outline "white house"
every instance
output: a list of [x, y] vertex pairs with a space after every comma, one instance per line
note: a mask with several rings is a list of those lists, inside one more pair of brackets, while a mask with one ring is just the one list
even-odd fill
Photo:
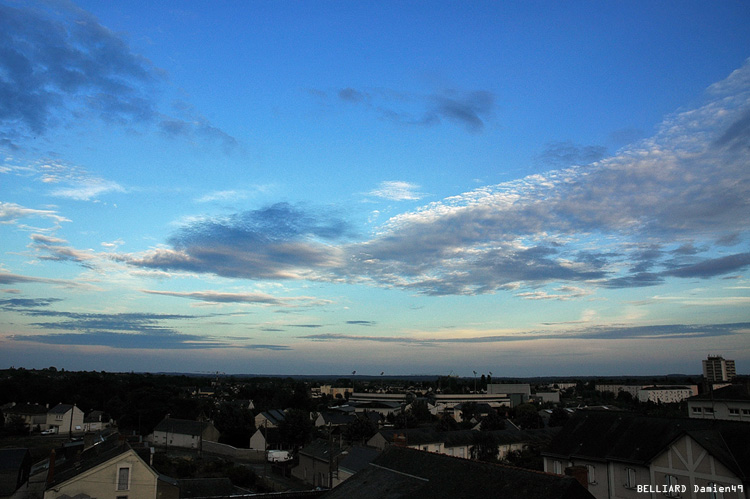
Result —
[[47, 412], [46, 421], [46, 429], [52, 429], [59, 433], [67, 433], [65, 432], [79, 433], [83, 431], [84, 412], [75, 405], [65, 404], [59, 404]]

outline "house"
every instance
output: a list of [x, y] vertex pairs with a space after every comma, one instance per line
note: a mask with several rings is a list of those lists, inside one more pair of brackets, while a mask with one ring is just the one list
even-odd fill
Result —
[[218, 442], [220, 434], [218, 430], [209, 422], [187, 420], [171, 418], [167, 416], [155, 427], [152, 436], [152, 442], [156, 445], [171, 447], [176, 447], [197, 449], [201, 449], [203, 441], [207, 441]]
[[314, 423], [316, 427], [326, 427], [331, 426], [333, 427], [344, 426], [356, 420], [357, 416], [352, 413], [349, 414], [338, 411], [325, 411], [320, 413], [319, 413]]
[[158, 475], [124, 440], [120, 440], [119, 435], [115, 434], [107, 439], [83, 451], [75, 457], [57, 463], [54, 454], [50, 461], [47, 483], [43, 499], [58, 499], [75, 497], [105, 499], [157, 499]]
[[264, 411], [255, 416], [255, 427], [257, 428], [266, 427], [271, 428], [278, 427], [280, 423], [284, 420], [286, 416], [284, 411], [280, 410], [273, 409], [268, 411]]
[[341, 459], [345, 449], [322, 439], [317, 439], [300, 450], [298, 454], [299, 464], [292, 469], [292, 476], [293, 476], [313, 486], [329, 488], [337, 486], [341, 481], [338, 472], [338, 464]]
[[718, 419], [734, 421], [741, 421], [750, 422], [750, 391], [748, 388], [748, 383], [734, 384], [692, 397], [687, 400], [688, 408], [688, 414], [690, 418], [705, 419]]
[[400, 402], [390, 401], [370, 400], [372, 401], [365, 401], [353, 403], [356, 413], [361, 414], [367, 412], [372, 413], [376, 413], [384, 417], [388, 416], [390, 414], [396, 415], [402, 413], [404, 405]]
[[[436, 432], [429, 428], [416, 428], [414, 429], [390, 429], [382, 430], [368, 440], [367, 445], [374, 448], [382, 450], [390, 446], [400, 446], [467, 459], [471, 458], [471, 448], [475, 446], [481, 433], [475, 430], [463, 430], [443, 432]], [[558, 432], [560, 428], [546, 428], [533, 430], [522, 430], [512, 429], [492, 431], [483, 433], [491, 434], [498, 445], [498, 459], [503, 459], [512, 451], [522, 450], [530, 446], [538, 446], [548, 443]]]
[[369, 463], [373, 461], [380, 453], [379, 450], [367, 447], [359, 446], [354, 446], [347, 449], [343, 454], [345, 454], [338, 462], [338, 476], [339, 482], [343, 482], [360, 471], [368, 467]]
[[75, 405], [65, 404], [61, 403], [49, 410], [46, 415], [46, 429], [55, 430], [56, 433], [68, 433], [83, 432], [84, 412]]
[[14, 419], [22, 421], [25, 426], [31, 431], [45, 427], [47, 422], [47, 415], [48, 407], [37, 404], [20, 404], [12, 403], [7, 407], [3, 407], [2, 412], [4, 417], [4, 421], [6, 425], [10, 424]]
[[0, 449], [0, 498], [10, 497], [19, 489], [28, 482], [32, 463], [31, 455], [28, 449], [24, 448], [11, 448], [7, 449]]
[[355, 497], [359, 499], [401, 498], [418, 499], [453, 499], [463, 497], [489, 497], [503, 499], [541, 498], [550, 499], [592, 499], [591, 494], [574, 478], [494, 464], [466, 460], [400, 447], [390, 447], [374, 459], [370, 465], [322, 496], [326, 499], [341, 499]]
[[281, 437], [278, 428], [272, 427], [267, 428], [263, 427], [257, 429], [250, 439], [249, 446], [250, 450], [255, 450], [264, 451], [268, 449], [281, 449]]
[[111, 419], [108, 419], [106, 415], [103, 411], [96, 410], [92, 411], [84, 417], [83, 426], [83, 430], [88, 432], [93, 431], [99, 431], [111, 425]]
[[[717, 420], [648, 417], [625, 412], [579, 411], [565, 424], [546, 450], [542, 452], [545, 471], [561, 474], [571, 466], [585, 467], [590, 492], [597, 498], [630, 498], [643, 497], [643, 486], [665, 485], [685, 487], [694, 498], [695, 487], [706, 487], [710, 484], [720, 486], [743, 486], [747, 491], [750, 481], [750, 424]], [[723, 498], [748, 498], [743, 492], [724, 493]]]

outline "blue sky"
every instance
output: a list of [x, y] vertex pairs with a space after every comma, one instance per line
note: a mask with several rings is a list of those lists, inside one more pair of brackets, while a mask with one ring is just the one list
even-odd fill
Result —
[[499, 376], [696, 373], [708, 353], [734, 358], [741, 373], [750, 366], [750, 7], [746, 2], [135, 2], [1, 2], [0, 16], [0, 367], [289, 374], [368, 373], [410, 374], [489, 373]]

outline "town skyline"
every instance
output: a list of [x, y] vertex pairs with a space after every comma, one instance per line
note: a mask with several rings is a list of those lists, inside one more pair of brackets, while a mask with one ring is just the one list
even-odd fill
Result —
[[251, 2], [158, 4], [131, 2], [0, 2], [0, 126], [0, 367], [136, 372], [210, 372], [307, 375], [345, 373], [408, 375], [493, 373], [496, 377], [658, 375], [700, 372], [700, 362], [712, 353], [736, 360], [739, 375], [750, 365], [750, 34], [750, 6], [740, 3], [630, 4], [418, 3]]

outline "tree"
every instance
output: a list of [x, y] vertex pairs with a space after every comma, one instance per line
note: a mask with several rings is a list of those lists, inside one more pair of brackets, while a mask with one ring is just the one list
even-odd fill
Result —
[[516, 412], [515, 423], [523, 429], [531, 429], [540, 428], [544, 427], [542, 418], [538, 414], [536, 406], [530, 403], [525, 403], [516, 407]]
[[250, 438], [255, 428], [253, 413], [248, 409], [244, 408], [236, 402], [222, 402], [214, 419], [215, 426], [221, 433], [220, 442], [237, 447], [244, 448], [248, 447]]
[[430, 423], [434, 420], [434, 416], [431, 413], [428, 406], [426, 401], [422, 400], [417, 400], [412, 403], [411, 407], [409, 410], [419, 424], [426, 423]]
[[560, 407], [557, 407], [552, 410], [548, 424], [549, 427], [556, 427], [563, 426], [567, 422], [570, 417], [567, 411]]
[[478, 461], [492, 462], [497, 460], [499, 449], [499, 443], [497, 438], [492, 432], [475, 432], [472, 438], [473, 444], [470, 448], [471, 458]]
[[295, 448], [296, 450], [304, 445], [310, 438], [314, 428], [314, 424], [308, 412], [300, 409], [291, 409], [286, 412], [285, 418], [279, 423], [279, 432], [282, 442]]
[[480, 431], [486, 431], [505, 430], [505, 420], [497, 411], [493, 410], [487, 415], [483, 418], [480, 423]]
[[465, 402], [461, 404], [461, 414], [462, 420], [468, 421], [475, 417], [477, 410], [477, 406], [476, 402]]
[[434, 426], [435, 430], [439, 432], [454, 431], [459, 429], [459, 425], [452, 416], [448, 415], [444, 415], [438, 419]]
[[346, 425], [343, 429], [343, 434], [344, 438], [351, 442], [360, 441], [364, 444], [368, 439], [377, 433], [378, 429], [376, 424], [366, 416], [357, 416], [355, 420]]

